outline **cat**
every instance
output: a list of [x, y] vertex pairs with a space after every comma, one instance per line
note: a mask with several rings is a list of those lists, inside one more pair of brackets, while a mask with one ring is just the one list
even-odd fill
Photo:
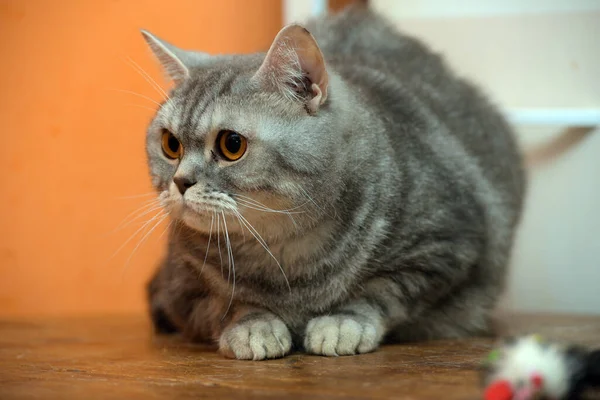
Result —
[[147, 155], [150, 174], [161, 203], [174, 222], [169, 231], [168, 253], [147, 287], [151, 313], [157, 333], [180, 332], [186, 339], [214, 343], [226, 357], [257, 360], [282, 357], [295, 350], [323, 356], [351, 355], [372, 352], [382, 343], [472, 336], [490, 333], [490, 315], [502, 291], [516, 227], [519, 223], [526, 185], [520, 152], [507, 122], [478, 88], [453, 73], [442, 59], [418, 40], [399, 32], [373, 10], [356, 5], [337, 14], [310, 21], [305, 27], [293, 23], [280, 31], [266, 54], [214, 56], [180, 49], [143, 30], [144, 38], [174, 85], [168, 99], [160, 106], [147, 131]]

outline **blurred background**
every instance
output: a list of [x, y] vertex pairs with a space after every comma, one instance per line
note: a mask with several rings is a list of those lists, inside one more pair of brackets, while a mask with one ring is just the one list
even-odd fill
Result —
[[[153, 225], [143, 225], [153, 213], [140, 215], [151, 191], [145, 163], [144, 134], [160, 94], [148, 81], [153, 79], [166, 88], [166, 83], [138, 31], [142, 27], [179, 46], [214, 53], [246, 53], [266, 50], [282, 25], [329, 9], [338, 10], [351, 1], [268, 0], [196, 0], [79, 1], [75, 0], [0, 0], [0, 88], [0, 119], [4, 120], [0, 153], [0, 316], [101, 314], [139, 312], [145, 309], [144, 286], [162, 254], [164, 225], [145, 235]], [[530, 193], [511, 268], [510, 285], [502, 306], [512, 310], [590, 313], [600, 314], [600, 235], [600, 156], [600, 135], [595, 126], [600, 125], [600, 2], [595, 0], [491, 0], [486, 2], [463, 0], [370, 0], [371, 6], [387, 15], [399, 28], [422, 38], [445, 55], [459, 73], [478, 82], [494, 98], [514, 124], [529, 158]]]

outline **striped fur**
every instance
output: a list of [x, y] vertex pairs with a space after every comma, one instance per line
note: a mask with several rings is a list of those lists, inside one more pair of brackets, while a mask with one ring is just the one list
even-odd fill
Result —
[[[308, 27], [323, 52], [329, 77], [328, 97], [316, 113], [307, 112], [303, 98], [291, 98], [284, 91], [260, 86], [254, 78], [266, 55], [215, 56], [188, 66], [189, 74], [174, 89], [151, 123], [146, 139], [150, 173], [166, 209], [178, 223], [170, 230], [168, 254], [149, 286], [149, 302], [158, 327], [164, 331], [179, 330], [192, 340], [214, 341], [227, 356], [258, 359], [285, 356], [293, 347], [323, 355], [352, 354], [373, 351], [381, 342], [469, 336], [488, 332], [488, 316], [503, 288], [514, 232], [520, 217], [525, 184], [519, 153], [507, 123], [479, 90], [450, 71], [443, 61], [417, 40], [397, 32], [370, 11], [355, 6], [335, 16], [312, 22]], [[248, 137], [248, 152], [239, 162], [227, 163], [215, 154], [216, 133], [228, 128]], [[185, 154], [179, 163], [167, 160], [160, 150], [161, 129], [168, 129], [181, 141]], [[174, 174], [187, 174], [199, 182], [187, 191], [184, 198], [198, 205], [198, 213], [186, 210], [172, 181]], [[233, 213], [239, 212], [264, 240], [262, 245]], [[259, 201], [264, 207], [249, 207], [239, 195]], [[227, 243], [231, 245], [236, 277], [228, 259]], [[293, 215], [269, 210], [293, 210]]]

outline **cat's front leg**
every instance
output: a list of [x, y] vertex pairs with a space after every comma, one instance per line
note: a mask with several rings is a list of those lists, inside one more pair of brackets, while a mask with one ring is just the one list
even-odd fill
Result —
[[385, 326], [383, 317], [377, 308], [370, 305], [367, 301], [360, 300], [349, 304], [338, 311], [329, 315], [316, 317], [310, 320], [306, 328], [304, 342], [305, 350], [309, 353], [328, 356], [349, 355], [372, 352], [380, 345], [385, 333]]
[[253, 360], [259, 360], [283, 357], [291, 352], [292, 342], [290, 331], [281, 319], [268, 311], [252, 308], [237, 309], [235, 316], [220, 336], [219, 343], [219, 349], [221, 353], [230, 358]]

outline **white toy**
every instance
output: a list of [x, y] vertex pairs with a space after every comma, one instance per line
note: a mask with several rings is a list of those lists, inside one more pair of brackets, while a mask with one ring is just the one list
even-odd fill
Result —
[[528, 400], [547, 399], [558, 400], [567, 399], [572, 400], [579, 399], [583, 391], [589, 387], [600, 386], [600, 350], [592, 352], [582, 347], [573, 345], [566, 345], [547, 341], [536, 335], [531, 335], [507, 340], [489, 354], [483, 370], [483, 382], [485, 387], [484, 400]]

